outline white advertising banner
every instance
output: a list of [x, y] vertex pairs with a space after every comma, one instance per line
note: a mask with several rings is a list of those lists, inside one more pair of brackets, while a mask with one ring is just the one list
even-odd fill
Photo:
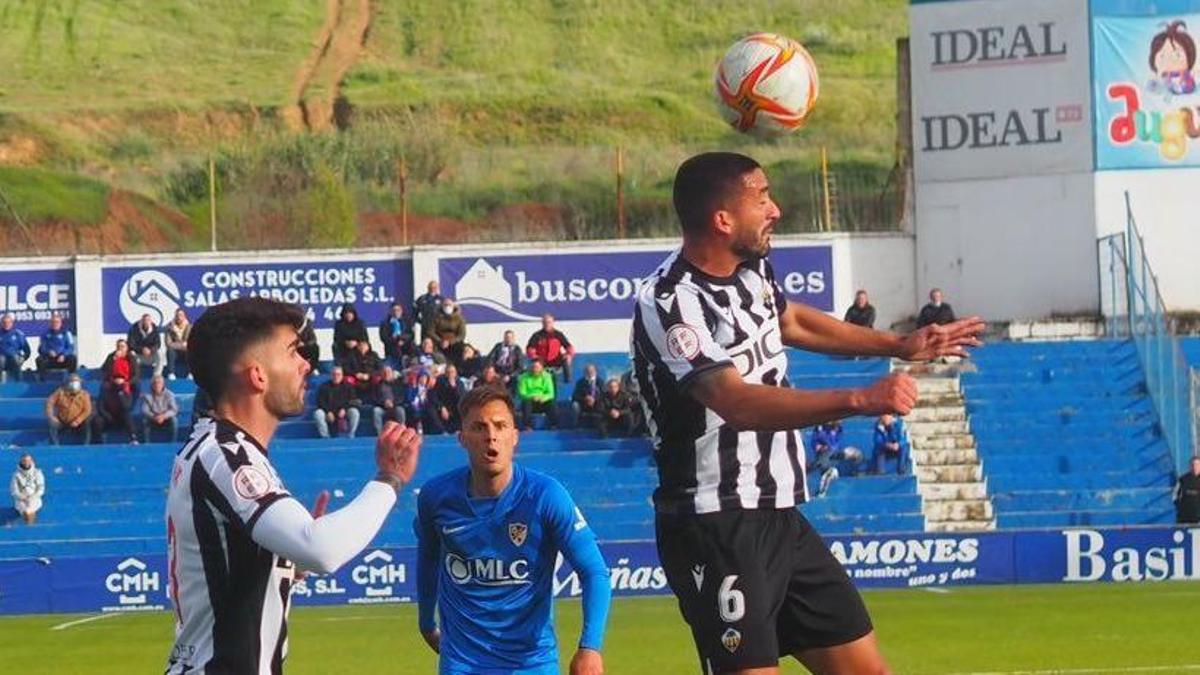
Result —
[[914, 159], [916, 182], [925, 182], [1089, 171], [1093, 168], [1092, 123], [1090, 112], [1090, 56], [1087, 0], [969, 0], [913, 3], [911, 10], [911, 56]]

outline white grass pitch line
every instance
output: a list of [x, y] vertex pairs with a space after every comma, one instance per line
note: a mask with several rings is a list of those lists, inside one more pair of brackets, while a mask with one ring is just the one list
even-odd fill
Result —
[[937, 587], [924, 587], [921, 589], [928, 593], [943, 594], [949, 594], [953, 592], [948, 589]]
[[56, 625], [50, 628], [51, 631], [57, 631], [64, 630], [71, 627], [82, 624], [114, 617], [119, 615], [121, 613], [115, 612], [110, 612], [79, 619]]
[[1113, 668], [1058, 669], [1005, 671], [977, 671], [952, 673], [948, 675], [1084, 675], [1114, 673], [1142, 673], [1165, 672], [1200, 671], [1200, 664], [1180, 664], [1178, 665], [1148, 666], [1137, 666]]

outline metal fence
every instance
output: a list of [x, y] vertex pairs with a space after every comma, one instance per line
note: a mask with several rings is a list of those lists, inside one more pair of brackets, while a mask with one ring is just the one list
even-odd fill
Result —
[[1134, 341], [1146, 379], [1147, 388], [1159, 418], [1160, 429], [1172, 453], [1178, 470], [1182, 471], [1196, 450], [1194, 444], [1197, 434], [1196, 383], [1184, 357], [1161, 295], [1157, 281], [1146, 255], [1144, 240], [1137, 226], [1128, 193], [1126, 193], [1127, 220], [1125, 232], [1101, 238], [1098, 243], [1099, 264], [1101, 275], [1100, 299], [1110, 336], [1130, 338]]

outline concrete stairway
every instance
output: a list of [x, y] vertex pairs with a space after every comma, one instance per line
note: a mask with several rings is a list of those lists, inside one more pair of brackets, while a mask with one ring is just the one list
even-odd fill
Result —
[[956, 366], [913, 364], [895, 362], [892, 369], [907, 371], [917, 379], [920, 395], [918, 406], [905, 419], [911, 442], [914, 471], [922, 499], [927, 531], [950, 532], [988, 530], [995, 529], [994, 508], [988, 496], [981, 462], [977, 453], [975, 440], [970, 430]]

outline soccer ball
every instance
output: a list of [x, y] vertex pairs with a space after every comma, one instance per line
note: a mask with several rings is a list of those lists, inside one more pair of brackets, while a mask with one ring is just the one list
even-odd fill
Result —
[[792, 132], [804, 125], [818, 98], [819, 84], [817, 69], [812, 57], [800, 43], [786, 37], [769, 33], [755, 33], [739, 40], [731, 46], [719, 63], [715, 74], [714, 91], [721, 115], [738, 131], [764, 136], [778, 135]]

